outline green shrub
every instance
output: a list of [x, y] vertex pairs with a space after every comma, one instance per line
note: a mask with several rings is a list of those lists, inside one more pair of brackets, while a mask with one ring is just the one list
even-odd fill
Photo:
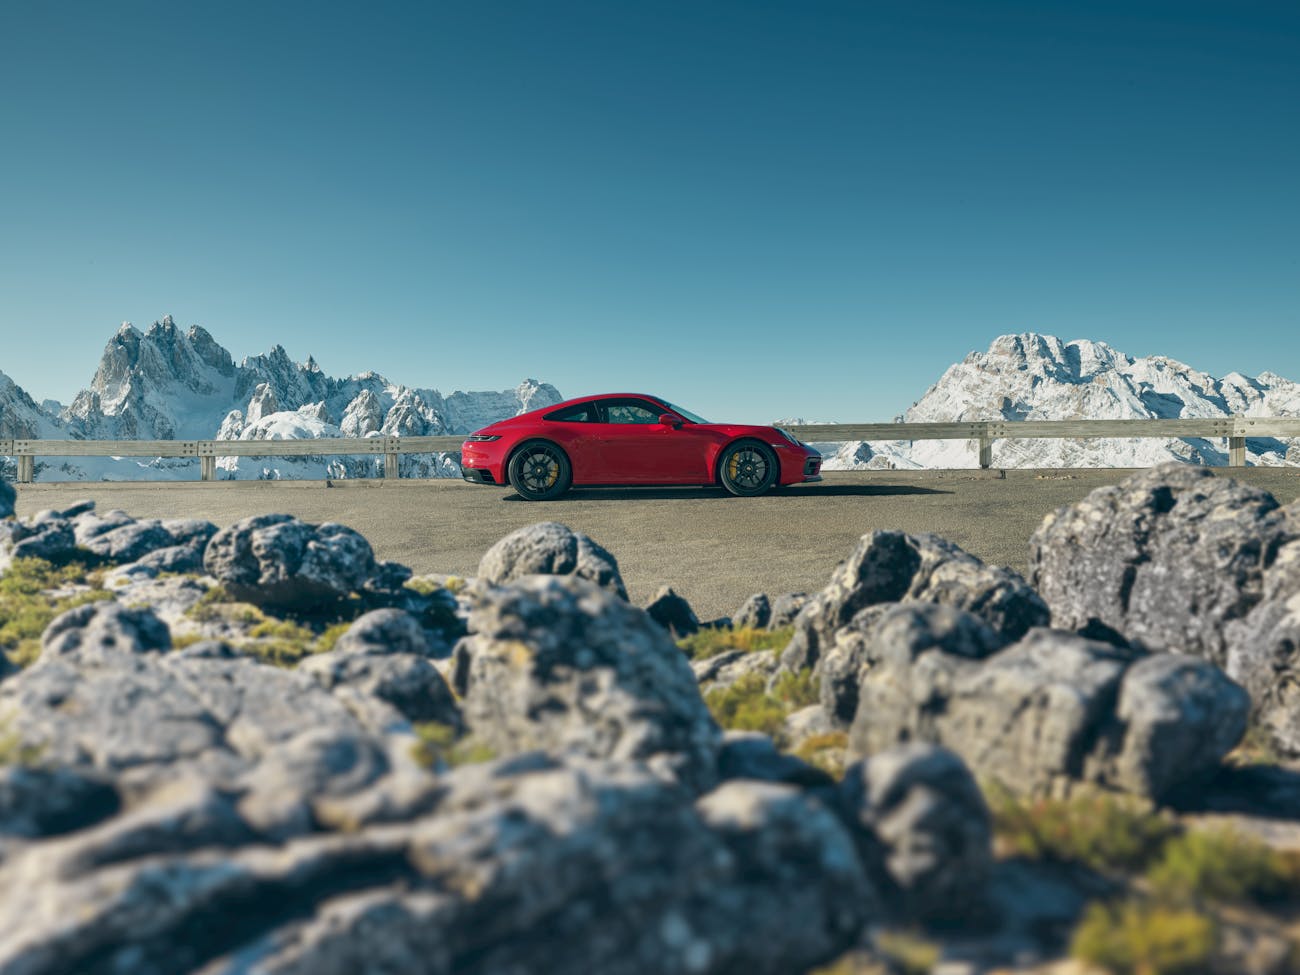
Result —
[[723, 652], [734, 650], [753, 652], [772, 649], [783, 649], [793, 636], [793, 626], [767, 630], [750, 627], [704, 629], [677, 641], [678, 646], [690, 659], [705, 659]]
[[1232, 829], [1220, 827], [1192, 830], [1167, 842], [1160, 858], [1150, 869], [1147, 876], [1154, 891], [1167, 900], [1175, 903], [1267, 901], [1281, 897], [1296, 889], [1297, 877], [1294, 864], [1260, 840], [1242, 834]]
[[89, 602], [114, 599], [113, 593], [100, 589], [91, 589], [62, 596], [51, 595], [51, 591], [82, 584], [87, 577], [85, 566], [79, 563], [58, 567], [42, 559], [20, 558], [13, 561], [0, 577], [0, 648], [12, 662], [20, 666], [27, 666], [39, 656], [41, 635], [52, 620], [64, 611]]
[[810, 670], [798, 674], [786, 673], [777, 679], [770, 694], [766, 689], [767, 679], [763, 674], [746, 674], [727, 687], [713, 690], [706, 695], [705, 702], [715, 720], [725, 729], [758, 731], [768, 735], [782, 748], [786, 743], [784, 728], [785, 718], [793, 711], [817, 700], [817, 690]]
[[1071, 953], [1075, 958], [1103, 968], [1117, 975], [1188, 975], [1205, 972], [1217, 942], [1217, 926], [1213, 918], [1186, 909], [1130, 900], [1114, 906], [1095, 903], [1089, 907], [1072, 940]]
[[1033, 858], [1077, 862], [1102, 872], [1135, 873], [1147, 866], [1160, 852], [1166, 841], [1180, 829], [1173, 819], [1140, 800], [1103, 793], [1084, 794], [1065, 799], [1020, 799], [997, 785], [984, 788], [994, 819], [995, 835], [1001, 852]]
[[425, 722], [412, 725], [419, 741], [412, 747], [412, 757], [426, 768], [454, 767], [491, 761], [496, 757], [494, 750], [485, 743], [472, 736], [459, 737], [456, 729], [449, 725], [437, 722]]

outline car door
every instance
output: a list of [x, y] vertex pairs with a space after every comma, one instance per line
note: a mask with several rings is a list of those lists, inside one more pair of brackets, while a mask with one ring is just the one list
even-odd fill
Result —
[[665, 410], [659, 403], [635, 398], [612, 398], [596, 402], [600, 421], [597, 425], [601, 444], [601, 484], [661, 484], [698, 482], [701, 464], [694, 438], [684, 430], [659, 422], [659, 417]]
[[561, 409], [545, 415], [545, 437], [559, 443], [569, 458], [572, 469], [572, 480], [575, 485], [602, 483], [599, 473], [604, 463], [601, 453], [603, 441], [597, 421], [599, 416], [593, 403], [585, 403]]

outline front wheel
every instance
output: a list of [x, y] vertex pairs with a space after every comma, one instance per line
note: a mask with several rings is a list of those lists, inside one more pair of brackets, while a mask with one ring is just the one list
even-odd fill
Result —
[[564, 493], [570, 486], [572, 473], [570, 463], [562, 450], [554, 444], [546, 441], [534, 441], [525, 444], [512, 456], [508, 468], [508, 478], [511, 485], [522, 498], [531, 501], [550, 500]]
[[722, 453], [719, 466], [721, 483], [727, 491], [738, 496], [756, 496], [767, 492], [776, 482], [778, 475], [776, 458], [770, 449], [757, 442], [747, 441], [729, 445]]

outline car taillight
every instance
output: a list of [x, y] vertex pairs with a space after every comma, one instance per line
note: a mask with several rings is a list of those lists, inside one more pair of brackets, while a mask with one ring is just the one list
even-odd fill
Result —
[[502, 438], [498, 435], [482, 435], [477, 434], [467, 436], [465, 442], [492, 442]]

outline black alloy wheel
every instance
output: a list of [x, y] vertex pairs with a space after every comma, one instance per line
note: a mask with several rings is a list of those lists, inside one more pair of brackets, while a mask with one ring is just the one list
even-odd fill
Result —
[[546, 441], [532, 441], [521, 446], [511, 458], [508, 468], [508, 480], [518, 494], [526, 500], [533, 501], [549, 500], [563, 494], [570, 486], [572, 473], [569, 461], [561, 449], [554, 444]]
[[776, 482], [778, 474], [776, 457], [768, 447], [753, 441], [743, 441], [729, 446], [723, 451], [719, 465], [721, 484], [735, 496], [756, 496], [767, 492]]

